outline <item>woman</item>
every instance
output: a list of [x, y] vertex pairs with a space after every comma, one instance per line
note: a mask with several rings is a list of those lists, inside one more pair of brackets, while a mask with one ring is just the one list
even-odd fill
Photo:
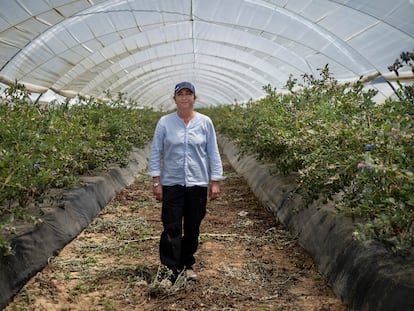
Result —
[[173, 271], [175, 278], [184, 268], [188, 278], [197, 278], [192, 268], [195, 261], [194, 255], [198, 247], [198, 240], [201, 222], [206, 213], [207, 196], [212, 200], [220, 194], [220, 182], [223, 178], [222, 164], [217, 144], [215, 129], [210, 118], [193, 110], [196, 97], [194, 86], [188, 82], [181, 82], [175, 86], [174, 97], [177, 110], [160, 118], [156, 127], [150, 154], [148, 174], [153, 177], [153, 193], [158, 201], [162, 201], [162, 220], [164, 229], [160, 241], [160, 257], [161, 263]]

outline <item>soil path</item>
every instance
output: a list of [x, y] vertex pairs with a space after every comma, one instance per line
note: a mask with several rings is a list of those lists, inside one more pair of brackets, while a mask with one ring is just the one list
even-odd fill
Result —
[[154, 281], [159, 268], [158, 241], [162, 226], [160, 220], [160, 204], [152, 198], [150, 179], [143, 175], [138, 177], [136, 182], [116, 196], [88, 228], [62, 250], [59, 256], [50, 259], [49, 265], [30, 280], [5, 310], [193, 310], [286, 310], [343, 311], [348, 310], [335, 295], [317, 271], [312, 260], [296, 243], [295, 239], [276, 222], [272, 214], [260, 205], [241, 176], [235, 173], [225, 158], [223, 158], [226, 179], [222, 184], [222, 195], [216, 200], [208, 203], [208, 212], [201, 229], [200, 246], [196, 256], [197, 262], [194, 267], [199, 277], [197, 280], [187, 280], [182, 275], [173, 287], [163, 287], [163, 283]]

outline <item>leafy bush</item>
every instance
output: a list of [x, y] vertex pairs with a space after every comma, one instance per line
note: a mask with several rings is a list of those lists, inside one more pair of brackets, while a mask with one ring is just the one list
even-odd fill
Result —
[[400, 84], [399, 101], [389, 99], [384, 105], [376, 105], [372, 99], [375, 94], [372, 90], [364, 91], [362, 83], [348, 84], [340, 84], [329, 74], [329, 67], [321, 69], [319, 78], [304, 74], [304, 84], [298, 84], [297, 80], [289, 79], [286, 84], [289, 94], [280, 94], [269, 85], [265, 87], [267, 95], [264, 99], [244, 105], [235, 105], [211, 109], [205, 112], [213, 118], [217, 131], [227, 136], [240, 145], [242, 152], [256, 154], [257, 159], [274, 163], [274, 172], [284, 174], [299, 172], [297, 191], [301, 193], [308, 203], [318, 199], [326, 200], [341, 192], [342, 199], [336, 206], [343, 212], [353, 217], [356, 222], [355, 237], [362, 240], [372, 238], [380, 240], [397, 252], [403, 253], [413, 247], [414, 239], [414, 153], [413, 149], [414, 127], [414, 108], [412, 95], [408, 90], [413, 87]]
[[[78, 184], [78, 176], [106, 169], [111, 164], [125, 165], [132, 147], [141, 147], [150, 140], [160, 114], [147, 109], [126, 108], [120, 98], [109, 102], [105, 102], [91, 98], [80, 97], [79, 104], [71, 106], [67, 103], [59, 106], [49, 106], [44, 108], [29, 101], [29, 93], [23, 85], [17, 84], [7, 89], [0, 105], [0, 142], [0, 230], [7, 227], [11, 229], [17, 220], [28, 221], [39, 221], [27, 212], [30, 206], [41, 202], [48, 190], [55, 188], [68, 188]], [[0, 246], [8, 246], [4, 239], [0, 239]]]

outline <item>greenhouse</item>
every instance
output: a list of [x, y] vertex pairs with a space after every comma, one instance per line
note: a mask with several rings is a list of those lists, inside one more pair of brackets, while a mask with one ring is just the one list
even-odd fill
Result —
[[[0, 9], [0, 308], [7, 310], [299, 310], [414, 310], [414, 0], [54, 0], [1, 0]], [[200, 237], [196, 265], [202, 278], [195, 283], [185, 280], [172, 291], [153, 287], [153, 278], [159, 276], [157, 231], [147, 224], [160, 215], [160, 204], [153, 197], [147, 170], [154, 132], [160, 119], [179, 108], [174, 87], [185, 80], [196, 88], [184, 88], [195, 97], [194, 109], [213, 122], [224, 167], [220, 198], [207, 202], [207, 216]], [[91, 234], [103, 234], [87, 245], [73, 247]], [[91, 254], [98, 249], [110, 257], [104, 262]], [[114, 246], [100, 249], [100, 243]], [[101, 267], [101, 275], [91, 276]], [[110, 235], [121, 245], [108, 240]], [[208, 263], [214, 253], [216, 262]], [[117, 272], [115, 277], [105, 267]], [[281, 265], [290, 261], [293, 267]]]

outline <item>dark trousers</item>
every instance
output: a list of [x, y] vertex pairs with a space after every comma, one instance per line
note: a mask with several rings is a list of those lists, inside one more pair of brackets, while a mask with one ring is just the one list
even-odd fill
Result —
[[200, 186], [188, 187], [176, 185], [174, 186], [163, 186], [162, 219], [164, 230], [161, 235], [160, 244], [160, 257], [161, 263], [176, 271], [187, 267], [191, 267], [195, 262], [194, 255], [198, 247], [198, 241], [200, 230], [200, 224], [206, 213], [207, 193], [207, 187], [198, 187]]

